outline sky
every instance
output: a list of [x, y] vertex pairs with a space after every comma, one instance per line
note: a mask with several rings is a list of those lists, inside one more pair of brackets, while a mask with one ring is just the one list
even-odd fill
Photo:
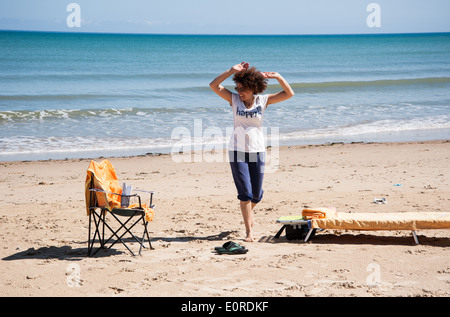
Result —
[[[224, 0], [0, 0], [0, 30], [15, 30], [77, 32], [180, 34], [350, 34], [450, 32], [450, 0], [444, 0]], [[67, 7], [72, 3], [78, 4], [74, 7]]]

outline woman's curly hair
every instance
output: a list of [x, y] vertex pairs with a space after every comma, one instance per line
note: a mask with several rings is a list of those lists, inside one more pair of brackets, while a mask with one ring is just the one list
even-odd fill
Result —
[[268, 80], [254, 67], [251, 67], [235, 74], [233, 77], [233, 81], [237, 84], [238, 83], [245, 89], [251, 90], [255, 94], [259, 94], [263, 92], [267, 88], [267, 84]]

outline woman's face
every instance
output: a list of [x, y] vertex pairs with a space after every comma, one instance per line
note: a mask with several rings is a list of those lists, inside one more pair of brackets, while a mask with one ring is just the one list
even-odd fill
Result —
[[242, 86], [241, 84], [237, 83], [235, 88], [239, 95], [242, 101], [251, 101], [253, 98], [253, 91], [250, 90], [243, 87]]

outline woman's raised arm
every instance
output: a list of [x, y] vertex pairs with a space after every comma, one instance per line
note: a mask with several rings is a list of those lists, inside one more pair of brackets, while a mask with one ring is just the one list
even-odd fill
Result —
[[220, 75], [211, 82], [210, 85], [211, 89], [218, 95], [227, 101], [231, 104], [232, 100], [232, 96], [230, 91], [221, 85], [221, 83], [227, 79], [227, 78], [236, 73], [244, 70], [248, 68], [249, 64], [245, 62], [240, 63], [242, 64], [238, 64], [234, 66]]
[[283, 89], [283, 91], [279, 92], [278, 93], [269, 95], [268, 98], [267, 105], [277, 103], [288, 99], [295, 95], [294, 91], [292, 89], [288, 83], [279, 73], [275, 72], [261, 72], [262, 75], [266, 78], [270, 78], [277, 79]]

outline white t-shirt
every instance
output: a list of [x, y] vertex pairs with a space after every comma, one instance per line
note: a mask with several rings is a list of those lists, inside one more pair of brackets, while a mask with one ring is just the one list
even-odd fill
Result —
[[251, 108], [247, 109], [237, 93], [232, 93], [232, 101], [231, 106], [233, 111], [234, 125], [234, 132], [231, 138], [229, 149], [233, 151], [238, 151], [250, 153], [261, 152], [265, 152], [266, 148], [265, 144], [265, 140], [262, 127], [264, 112], [267, 106], [268, 95], [255, 95], [255, 101]]

